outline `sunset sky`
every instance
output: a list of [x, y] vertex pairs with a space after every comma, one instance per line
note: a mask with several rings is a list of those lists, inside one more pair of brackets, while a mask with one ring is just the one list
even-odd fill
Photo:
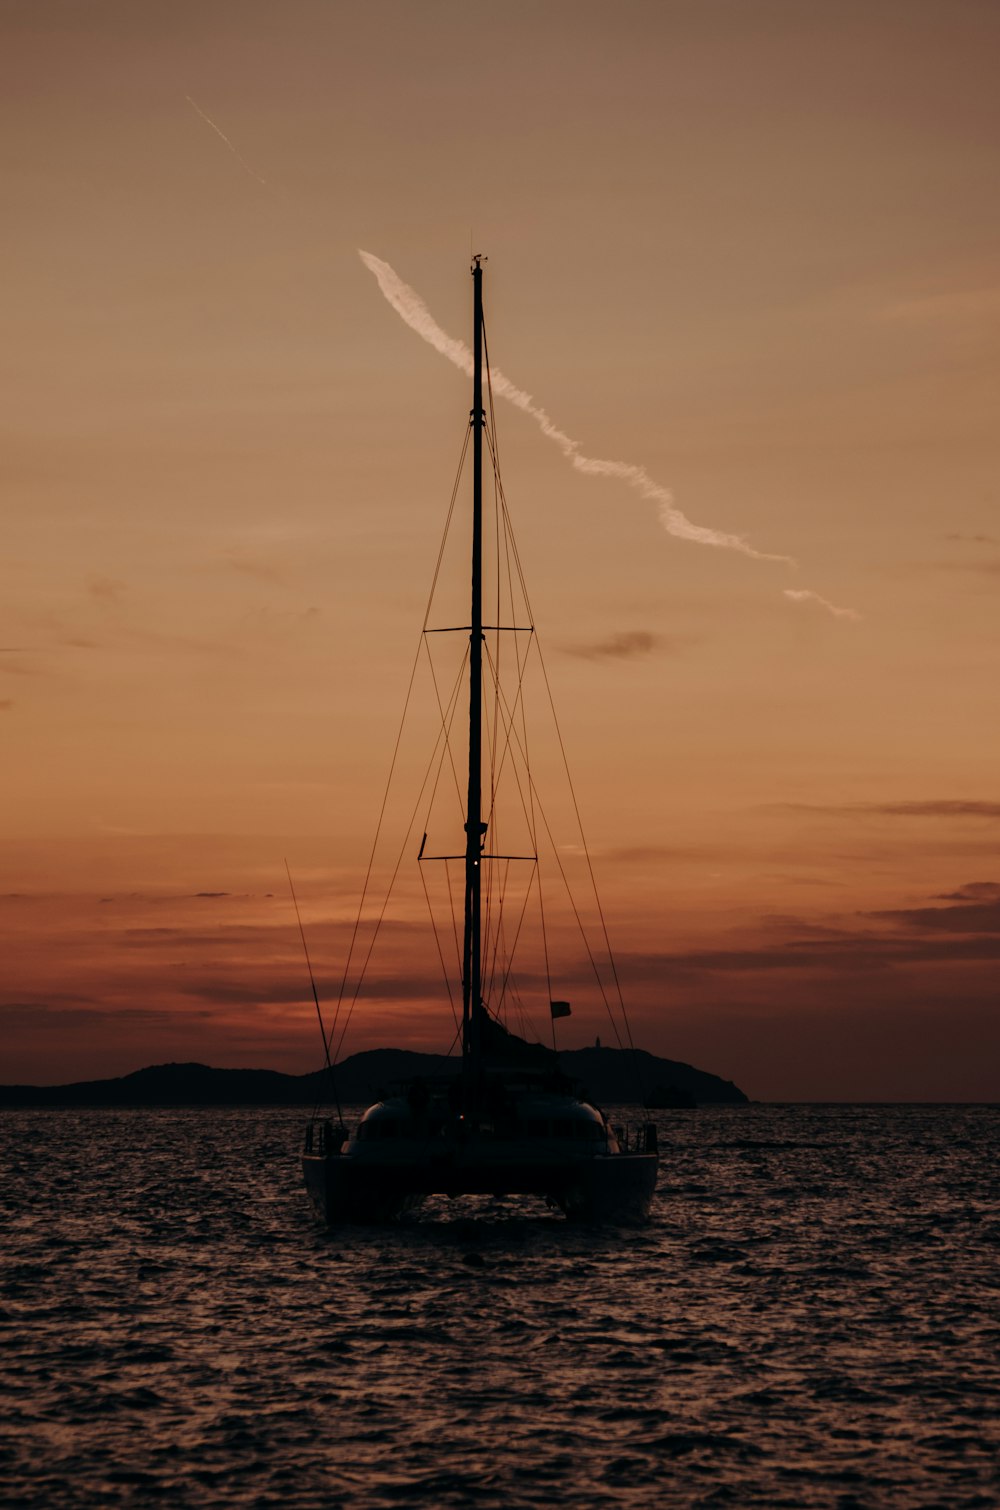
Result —
[[[989, 1], [543, 0], [484, 8], [455, 3], [39, 0], [4, 7], [0, 53], [5, 232], [2, 247], [3, 582], [0, 635], [3, 833], [0, 1082], [62, 1083], [175, 1059], [307, 1071], [322, 1057], [284, 866], [294, 875], [322, 997], [335, 999], [469, 410], [469, 380], [398, 317], [358, 250], [388, 263], [451, 338], [470, 339], [470, 251], [483, 251], [491, 361], [590, 457], [634, 465], [650, 482], [580, 470], [523, 407], [497, 402], [505, 484], [637, 1043], [728, 1077], [757, 1099], [994, 1099], [1000, 1091], [1000, 479], [998, 475], [1000, 9]], [[454, 1029], [422, 926], [411, 851], [344, 1053], [388, 1043], [444, 1051]], [[574, 1001], [560, 1041], [572, 1048], [611, 1034], [569, 934], [557, 992]], [[659, 486], [703, 538], [666, 528]]]

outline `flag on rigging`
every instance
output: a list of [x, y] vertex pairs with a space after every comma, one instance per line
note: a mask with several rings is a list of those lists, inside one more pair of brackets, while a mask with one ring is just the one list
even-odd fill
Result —
[[569, 1003], [564, 1001], [550, 1001], [550, 1012], [552, 1020], [571, 1016], [571, 1008]]

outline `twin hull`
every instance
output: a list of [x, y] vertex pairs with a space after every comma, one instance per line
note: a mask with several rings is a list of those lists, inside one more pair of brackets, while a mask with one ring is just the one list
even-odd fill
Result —
[[491, 1195], [496, 1197], [530, 1195], [544, 1198], [571, 1219], [596, 1222], [640, 1223], [646, 1220], [655, 1189], [658, 1167], [658, 1153], [603, 1152], [562, 1157], [516, 1150], [484, 1149], [471, 1144], [423, 1156], [401, 1149], [393, 1153], [380, 1149], [377, 1159], [350, 1145], [341, 1152], [304, 1154], [302, 1164], [307, 1191], [318, 1214], [328, 1224], [389, 1221], [418, 1207], [427, 1196]]

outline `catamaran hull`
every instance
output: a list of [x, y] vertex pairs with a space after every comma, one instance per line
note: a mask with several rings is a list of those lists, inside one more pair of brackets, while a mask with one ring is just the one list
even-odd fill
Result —
[[344, 1223], [382, 1224], [392, 1221], [421, 1205], [425, 1195], [414, 1188], [410, 1171], [383, 1166], [373, 1171], [340, 1154], [325, 1156], [303, 1155], [302, 1163], [306, 1189], [315, 1210], [326, 1224], [332, 1226]]
[[490, 1195], [500, 1197], [531, 1195], [545, 1199], [574, 1221], [640, 1224], [647, 1220], [656, 1185], [658, 1162], [656, 1154], [613, 1154], [563, 1161], [535, 1161], [528, 1159], [498, 1159], [478, 1160], [456, 1154], [420, 1162], [359, 1159], [351, 1154], [303, 1155], [303, 1172], [308, 1193], [318, 1215], [330, 1226], [346, 1223], [386, 1223], [418, 1207], [427, 1196]]

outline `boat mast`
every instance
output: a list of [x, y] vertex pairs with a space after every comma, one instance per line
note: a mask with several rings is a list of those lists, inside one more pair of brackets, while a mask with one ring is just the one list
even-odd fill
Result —
[[484, 422], [482, 381], [482, 257], [476, 254], [472, 262], [473, 291], [473, 404], [471, 418], [473, 449], [472, 589], [470, 627], [470, 696], [468, 793], [466, 819], [465, 892], [463, 967], [463, 1069], [464, 1109], [467, 1116], [475, 1110], [482, 1070], [481, 1051], [481, 861], [483, 840], [481, 776], [482, 738], [482, 659], [483, 655], [482, 562], [482, 446]]

